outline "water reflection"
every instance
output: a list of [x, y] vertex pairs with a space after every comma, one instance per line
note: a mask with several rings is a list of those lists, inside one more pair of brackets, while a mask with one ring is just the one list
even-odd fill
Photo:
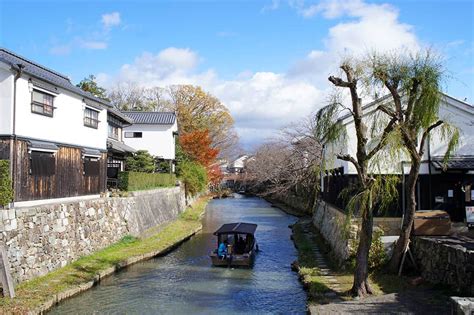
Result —
[[[296, 258], [296, 252], [290, 238], [290, 230], [287, 226], [296, 219], [271, 206], [260, 198], [238, 196], [234, 199], [213, 200], [209, 203], [207, 211], [203, 219], [203, 231], [169, 255], [133, 265], [125, 270], [106, 279], [98, 286], [74, 298], [65, 301], [53, 309], [51, 313], [64, 314], [233, 314], [256, 313], [302, 314], [306, 312], [306, 296], [294, 273], [290, 269], [290, 263]], [[261, 251], [257, 255], [253, 269], [232, 269], [211, 267], [208, 254], [216, 245], [216, 239], [212, 234], [222, 223], [244, 221], [258, 224], [256, 236]]]

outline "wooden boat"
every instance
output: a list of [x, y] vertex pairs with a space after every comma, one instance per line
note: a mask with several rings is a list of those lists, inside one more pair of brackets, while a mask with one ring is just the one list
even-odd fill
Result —
[[218, 266], [233, 267], [237, 266], [248, 267], [252, 266], [258, 246], [254, 236], [257, 226], [256, 224], [239, 222], [237, 223], [229, 223], [223, 225], [213, 234], [217, 236], [217, 248], [218, 248], [220, 244], [227, 241], [227, 255], [219, 257], [218, 253], [218, 249], [210, 253], [210, 257], [214, 266]]

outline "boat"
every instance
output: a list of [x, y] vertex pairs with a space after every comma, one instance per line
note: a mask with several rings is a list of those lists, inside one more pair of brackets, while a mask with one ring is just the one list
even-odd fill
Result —
[[[255, 258], [255, 254], [258, 250], [258, 246], [254, 235], [258, 225], [250, 223], [239, 222], [235, 223], [228, 223], [221, 226], [214, 234], [217, 238], [217, 248], [209, 254], [213, 265], [215, 266], [236, 267], [252, 267]], [[223, 256], [218, 256], [218, 248], [221, 243], [227, 244], [227, 254]]]

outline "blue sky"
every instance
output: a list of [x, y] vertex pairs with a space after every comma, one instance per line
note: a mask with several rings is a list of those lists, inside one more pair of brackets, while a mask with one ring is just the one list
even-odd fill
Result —
[[456, 97], [474, 103], [474, 1], [365, 1], [359, 0], [337, 1], [99, 1], [0, 1], [0, 45], [67, 75], [75, 82], [91, 73], [97, 75], [102, 84], [110, 88], [119, 82], [132, 81], [142, 85], [162, 85], [184, 83], [199, 84], [220, 98], [230, 109], [236, 120], [237, 129], [247, 147], [274, 133], [276, 129], [309, 114], [322, 104], [330, 86], [326, 81], [327, 76], [335, 72], [338, 57], [348, 53], [360, 53], [369, 48], [386, 49], [433, 46], [444, 55], [449, 76], [445, 85], [447, 92]]

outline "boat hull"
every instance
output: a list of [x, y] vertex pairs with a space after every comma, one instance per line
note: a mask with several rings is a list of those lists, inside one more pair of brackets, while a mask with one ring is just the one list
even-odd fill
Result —
[[217, 254], [213, 253], [210, 254], [211, 261], [214, 266], [229, 267], [251, 267], [253, 264], [255, 256], [254, 252], [252, 251], [251, 253], [242, 255], [237, 255], [235, 254], [223, 259], [219, 257], [218, 256]]

